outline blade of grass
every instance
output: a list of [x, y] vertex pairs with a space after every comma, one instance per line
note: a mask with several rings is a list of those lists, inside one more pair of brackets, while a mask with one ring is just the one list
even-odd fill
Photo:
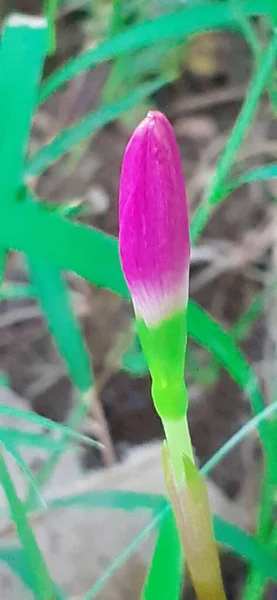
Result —
[[138, 104], [144, 99], [150, 96], [169, 82], [169, 78], [161, 76], [149, 82], [140, 85], [117, 102], [113, 104], [102, 107], [98, 112], [93, 111], [75, 124], [70, 127], [65, 129], [48, 144], [41, 148], [35, 155], [30, 158], [26, 171], [26, 177], [31, 178], [40, 174], [53, 163], [69, 152], [74, 146], [84, 140], [97, 130], [115, 119]]
[[[248, 395], [254, 415], [260, 413], [264, 407], [264, 401], [261, 393], [256, 375], [233, 340], [231, 336], [226, 333], [223, 328], [195, 303], [190, 300], [188, 310], [188, 334], [200, 344], [211, 351], [217, 359], [227, 370], [231, 376], [246, 394]], [[264, 443], [266, 443], [266, 426], [261, 421], [260, 432]]]
[[50, 56], [54, 54], [56, 50], [56, 40], [55, 21], [57, 13], [58, 7], [58, 0], [45, 0], [45, 8], [44, 10], [45, 16], [48, 22], [48, 39], [47, 54]]
[[29, 483], [30, 487], [35, 495], [37, 500], [38, 505], [46, 509], [46, 504], [43, 498], [40, 490], [37, 484], [35, 476], [32, 471], [27, 465], [20, 453], [20, 451], [17, 446], [17, 442], [13, 442], [15, 443], [10, 443], [5, 446], [6, 451], [13, 457], [17, 464]]
[[181, 592], [182, 584], [183, 560], [181, 546], [178, 532], [175, 523], [174, 517], [172, 512], [168, 512], [165, 516], [161, 525], [153, 557], [142, 594], [142, 600], [153, 600], [156, 598], [163, 598], [163, 600], [179, 600]]
[[32, 17], [16, 14], [8, 18], [4, 29], [0, 51], [0, 127], [1, 131], [0, 144], [0, 160], [1, 164], [0, 195], [2, 202], [8, 202], [15, 198], [22, 183], [26, 146], [28, 140], [33, 112], [36, 101], [46, 48], [47, 38], [47, 27], [45, 19], [38, 17]]
[[[166, 15], [145, 23], [137, 25], [120, 34], [71, 60], [62, 68], [48, 78], [41, 89], [40, 102], [44, 101], [66, 83], [81, 73], [105, 61], [157, 43], [161, 44], [166, 40], [171, 40], [180, 37], [180, 43], [184, 43], [188, 37], [199, 32], [222, 28], [233, 27], [236, 21], [234, 13], [229, 3], [210, 4], [206, 1], [195, 7], [190, 7], [172, 14]], [[269, 15], [271, 8], [270, 0], [249, 0], [242, 5], [243, 14], [251, 16]]]
[[15, 444], [18, 446], [21, 446], [37, 448], [38, 446], [42, 449], [48, 450], [53, 450], [53, 448], [59, 448], [61, 444], [59, 440], [55, 440], [44, 432], [37, 433], [22, 431], [19, 429], [14, 428], [9, 425], [10, 427], [0, 426], [0, 438], [4, 445]]
[[58, 432], [66, 438], [72, 438], [72, 439], [91, 446], [97, 447], [101, 447], [100, 443], [93, 440], [89, 437], [79, 433], [70, 428], [66, 425], [64, 425], [57, 423], [39, 415], [30, 412], [15, 408], [11, 406], [3, 404], [0, 404], [0, 413], [7, 417], [11, 417], [23, 419], [28, 421], [33, 424]]
[[[260, 69], [260, 64], [263, 54], [263, 49], [258, 36], [255, 30], [255, 25], [251, 21], [249, 17], [243, 14], [241, 10], [241, 5], [240, 0], [232, 0], [236, 17], [242, 33], [252, 52], [255, 60], [255, 65], [256, 69]], [[277, 107], [277, 99], [276, 92], [273, 79], [270, 78], [267, 88], [273, 111], [276, 115]]]
[[260, 67], [254, 76], [249, 87], [248, 93], [240, 113], [237, 119], [231, 134], [228, 139], [218, 164], [213, 178], [205, 194], [204, 199], [197, 210], [191, 222], [191, 237], [193, 244], [197, 241], [209, 219], [215, 206], [222, 202], [221, 189], [228, 174], [233, 164], [243, 140], [252, 122], [257, 111], [260, 98], [266, 86], [275, 66], [277, 47], [277, 32], [275, 32], [268, 47], [264, 52], [261, 62]]
[[6, 564], [11, 571], [19, 578], [26, 588], [30, 588], [28, 589], [32, 592], [33, 582], [32, 574], [26, 562], [26, 558], [24, 550], [13, 547], [6, 547], [0, 549], [0, 561]]
[[14, 485], [10, 476], [4, 460], [2, 448], [0, 448], [0, 475], [1, 483], [4, 489], [9, 505], [12, 518], [14, 520], [19, 538], [25, 551], [28, 567], [31, 573], [35, 593], [38, 600], [55, 600], [55, 585], [51, 578], [47, 567], [41, 554], [31, 528], [23, 505], [17, 495]]
[[57, 268], [29, 256], [28, 261], [30, 275], [34, 288], [51, 334], [52, 334], [56, 343], [58, 349], [64, 361], [71, 379], [80, 392], [86, 392], [93, 387], [93, 381], [90, 357], [87, 348], [83, 339], [81, 331], [74, 314], [68, 289], [62, 274]]
[[260, 423], [266, 420], [271, 416], [276, 413], [277, 409], [277, 401], [262, 410], [259, 414], [253, 417], [219, 448], [219, 449], [205, 464], [200, 471], [204, 474], [207, 474], [224, 458], [248, 435], [259, 427]]
[[243, 173], [236, 178], [229, 181], [224, 185], [221, 191], [220, 196], [220, 202], [228, 196], [231, 193], [238, 188], [245, 184], [259, 182], [263, 182], [268, 180], [277, 178], [277, 163], [272, 163], [274, 164], [264, 165], [250, 170]]

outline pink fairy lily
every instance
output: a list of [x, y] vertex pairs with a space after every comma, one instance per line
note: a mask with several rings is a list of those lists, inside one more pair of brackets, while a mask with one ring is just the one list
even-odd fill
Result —
[[180, 155], [174, 132], [166, 117], [161, 112], [151, 111], [136, 129], [131, 138], [126, 149], [121, 170], [119, 214], [120, 224], [119, 246], [122, 267], [132, 298], [137, 318], [142, 318], [148, 327], [155, 327], [167, 318], [186, 307], [188, 298], [188, 283], [190, 246], [187, 205], [184, 180]]

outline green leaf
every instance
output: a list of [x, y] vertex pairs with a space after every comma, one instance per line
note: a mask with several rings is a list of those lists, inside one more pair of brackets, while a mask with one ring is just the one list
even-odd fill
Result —
[[23, 546], [26, 556], [26, 560], [32, 579], [34, 591], [38, 600], [53, 600], [55, 585], [51, 578], [46, 565], [43, 559], [28, 520], [23, 504], [18, 497], [12, 480], [10, 476], [3, 457], [2, 451], [0, 451], [0, 475], [1, 483], [4, 489], [9, 505], [12, 519], [15, 523], [18, 535]]
[[59, 0], [45, 0], [45, 15], [47, 19], [48, 23], [49, 32], [48, 37], [48, 43], [47, 52], [50, 56], [54, 54], [56, 49], [56, 42], [55, 21], [57, 13]]
[[[262, 411], [264, 407], [264, 401], [259, 386], [258, 380], [254, 371], [242, 354], [230, 335], [226, 333], [222, 327], [210, 316], [194, 302], [190, 300], [188, 310], [188, 334], [195, 340], [210, 351], [226, 369], [232, 378], [241, 388], [250, 400], [252, 410], [255, 415]], [[265, 438], [265, 424], [260, 424], [261, 435]]]
[[49, 451], [60, 447], [61, 443], [43, 432], [37, 433], [22, 431], [20, 429], [14, 428], [9, 425], [9, 427], [4, 426], [0, 426], [0, 438], [4, 445], [10, 446], [10, 444], [14, 444], [17, 446], [31, 447], [44, 449]]
[[81, 331], [74, 314], [68, 289], [62, 274], [57, 268], [42, 262], [29, 256], [28, 261], [31, 278], [42, 309], [44, 313], [49, 329], [54, 338], [58, 349], [65, 362], [67, 369], [72, 380], [81, 393], [86, 392], [93, 386], [93, 381], [89, 354], [82, 336]]
[[[3, 244], [7, 247], [15, 249], [44, 262], [57, 267], [62, 270], [71, 270], [100, 287], [104, 287], [118, 293], [124, 297], [128, 297], [128, 292], [119, 261], [117, 239], [105, 234], [93, 228], [71, 222], [55, 213], [51, 213], [36, 203], [24, 201], [14, 203], [8, 207], [0, 201], [0, 238]], [[99, 256], [102, 260], [95, 260], [93, 256]]]
[[[38, 86], [40, 81], [46, 47], [47, 31], [47, 25], [45, 20], [39, 17], [29, 17], [18, 14], [9, 17], [6, 22], [1, 40], [0, 51], [0, 160], [1, 167], [0, 192], [1, 202], [8, 203], [16, 198], [19, 188], [22, 184], [23, 173], [26, 145], [28, 140], [32, 117], [38, 91]], [[0, 284], [2, 284], [7, 256], [6, 248], [0, 247]]]
[[30, 160], [27, 166], [26, 177], [30, 178], [41, 173], [54, 162], [58, 160], [72, 149], [77, 144], [84, 140], [97, 130], [115, 119], [138, 104], [144, 99], [150, 96], [170, 81], [169, 79], [161, 76], [148, 83], [143, 83], [125, 96], [116, 103], [102, 107], [98, 112], [93, 111], [75, 124], [64, 130], [49, 143], [41, 148]]
[[24, 551], [15, 547], [6, 547], [0, 549], [0, 561], [4, 562], [15, 575], [21, 580], [24, 585], [32, 591], [33, 583], [33, 578], [32, 574], [28, 568], [28, 564], [26, 562], [26, 557]]
[[8, 202], [16, 196], [22, 183], [25, 155], [34, 108], [36, 101], [46, 48], [47, 40], [47, 25], [45, 19], [38, 17], [32, 17], [16, 14], [7, 19], [0, 48], [0, 128], [1, 132], [0, 143], [0, 161], [1, 167], [0, 190], [1, 202]]
[[[222, 445], [205, 464], [200, 471], [204, 474], [207, 474], [226, 456], [250, 433], [257, 429], [262, 422], [266, 420], [271, 416], [277, 411], [277, 401], [264, 408], [257, 416], [253, 417]], [[272, 420], [269, 424], [269, 430], [272, 426]]]
[[179, 600], [181, 592], [182, 583], [183, 561], [181, 546], [178, 532], [175, 524], [175, 520], [172, 512], [168, 512], [165, 516], [161, 525], [154, 553], [144, 587], [142, 595], [142, 600], [155, 600], [155, 598], [161, 598], [164, 600]]
[[[41, 90], [40, 102], [44, 101], [67, 82], [83, 72], [105, 61], [139, 49], [159, 43], [180, 38], [180, 43], [184, 43], [188, 37], [199, 32], [222, 28], [233, 27], [236, 20], [236, 15], [229, 3], [225, 2], [214, 4], [203, 2], [197, 6], [188, 8], [135, 26], [90, 50], [69, 61], [65, 66], [47, 79]], [[241, 8], [244, 14], [251, 16], [265, 15], [270, 14], [270, 0], [248, 0]]]
[[266, 165], [252, 169], [240, 175], [236, 178], [227, 182], [223, 189], [221, 194], [221, 198], [224, 198], [236, 189], [246, 184], [251, 183], [260, 182], [268, 180], [277, 178], [277, 163]]
[[0, 404], [0, 413], [8, 417], [12, 417], [26, 420], [33, 424], [37, 425], [41, 427], [45, 427], [51, 430], [58, 432], [66, 438], [71, 438], [74, 440], [93, 446], [99, 447], [102, 445], [97, 442], [89, 437], [79, 433], [75, 431], [66, 425], [63, 425], [41, 416], [34, 413], [15, 408], [11, 406], [4, 404]]
[[204, 199], [196, 211], [191, 223], [191, 241], [195, 243], [209, 220], [215, 206], [222, 202], [222, 188], [225, 184], [225, 180], [233, 164], [242, 142], [253, 120], [258, 108], [260, 98], [275, 67], [277, 48], [277, 32], [275, 31], [270, 42], [265, 50], [260, 62], [260, 66], [253, 78], [250, 84], [248, 92], [242, 108], [231, 133], [225, 145], [211, 182], [205, 194]]

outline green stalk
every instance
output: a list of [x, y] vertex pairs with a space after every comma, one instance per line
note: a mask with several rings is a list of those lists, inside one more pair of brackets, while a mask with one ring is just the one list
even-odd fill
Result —
[[[262, 487], [259, 518], [258, 517], [257, 535], [258, 541], [272, 547], [274, 538], [273, 531], [275, 502], [276, 480], [276, 430], [277, 420], [269, 422], [268, 432], [269, 442], [267, 446], [267, 455], [265, 461], [265, 471], [262, 483]], [[252, 567], [249, 573], [243, 597], [243, 600], [262, 600], [265, 591], [266, 581], [257, 567]]]
[[210, 218], [214, 206], [220, 202], [221, 189], [228, 174], [235, 160], [241, 145], [257, 111], [260, 98], [267, 84], [275, 65], [277, 49], [277, 30], [273, 35], [270, 43], [264, 53], [260, 63], [260, 67], [254, 76], [250, 85], [248, 93], [231, 134], [227, 141], [220, 160], [217, 166], [215, 174], [201, 204], [192, 220], [191, 227], [191, 241], [195, 244]]
[[47, 54], [50, 56], [54, 54], [56, 50], [56, 40], [55, 21], [57, 13], [58, 7], [58, 0], [45, 0], [45, 16], [47, 20], [48, 24], [48, 39]]
[[1, 443], [0, 454], [0, 479], [9, 504], [11, 515], [16, 527], [18, 535], [24, 549], [33, 581], [35, 586], [36, 596], [37, 600], [55, 600], [56, 596], [54, 591], [55, 585], [51, 578], [46, 565], [42, 556], [31, 528], [23, 505], [18, 497], [12, 480], [3, 457], [3, 446]]
[[162, 418], [163, 427], [165, 432], [165, 436], [167, 440], [173, 472], [177, 487], [181, 488], [184, 486], [185, 482], [184, 456], [188, 456], [190, 460], [194, 463], [194, 456], [193, 451], [187, 419], [187, 414], [183, 418], [176, 420]]

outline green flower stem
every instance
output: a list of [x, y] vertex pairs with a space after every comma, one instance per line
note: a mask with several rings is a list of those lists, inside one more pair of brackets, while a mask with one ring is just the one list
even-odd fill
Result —
[[168, 444], [171, 462], [176, 484], [180, 488], [184, 486], [185, 482], [184, 456], [188, 456], [190, 460], [194, 463], [194, 457], [186, 414], [183, 418], [177, 420], [167, 419], [162, 419], [163, 426]]
[[186, 413], [188, 405], [187, 391], [184, 382], [184, 369], [186, 348], [187, 332], [185, 313], [185, 309], [178, 312], [164, 320], [158, 325], [149, 327], [142, 319], [137, 319], [137, 330], [148, 365], [152, 380], [152, 396], [155, 407], [158, 414], [162, 420], [167, 419], [176, 421], [182, 419]]

